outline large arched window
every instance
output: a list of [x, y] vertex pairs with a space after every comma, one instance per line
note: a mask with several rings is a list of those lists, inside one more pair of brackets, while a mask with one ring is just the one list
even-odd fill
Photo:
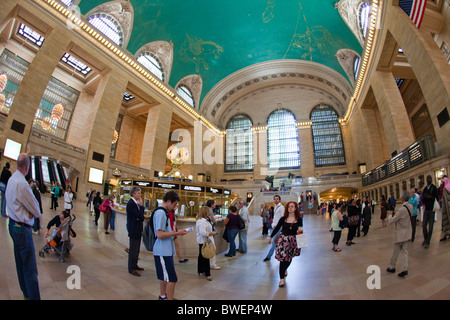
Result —
[[353, 63], [353, 76], [355, 80], [357, 80], [359, 69], [360, 68], [361, 58], [355, 55]]
[[279, 109], [270, 114], [267, 123], [268, 159], [269, 168], [285, 169], [298, 168], [300, 167], [300, 159], [298, 133], [294, 113], [284, 109]]
[[102, 13], [97, 13], [99, 14], [94, 14], [88, 17], [88, 22], [90, 23], [105, 35], [112, 41], [118, 45], [122, 46], [124, 40], [123, 36], [123, 32], [122, 28], [119, 23], [115, 18], [108, 14]]
[[153, 54], [149, 52], [143, 52], [137, 57], [137, 61], [140, 63], [151, 72], [160, 79], [160, 80], [165, 81], [164, 73], [162, 65], [158, 58]]
[[252, 122], [248, 116], [240, 114], [233, 117], [228, 123], [226, 127], [226, 146], [225, 167], [225, 171], [249, 171], [253, 170], [253, 137], [251, 128]]
[[315, 107], [311, 113], [312, 129], [312, 134], [314, 149], [314, 159], [316, 167], [332, 166], [341, 165], [345, 165], [345, 158], [344, 147], [338, 115], [332, 107], [327, 105], [320, 105]]
[[195, 104], [193, 95], [191, 91], [187, 86], [183, 85], [179, 85], [176, 90], [176, 93], [182, 98], [189, 104], [193, 107], [195, 107]]
[[358, 18], [360, 31], [362, 36], [365, 41], [366, 37], [369, 20], [370, 6], [368, 3], [367, 3], [362, 3], [360, 7], [359, 8], [359, 16]]

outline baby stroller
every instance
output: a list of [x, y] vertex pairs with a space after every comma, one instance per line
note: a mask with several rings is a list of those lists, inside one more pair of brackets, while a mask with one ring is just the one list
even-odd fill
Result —
[[72, 223], [76, 220], [76, 216], [70, 213], [67, 218], [64, 219], [58, 229], [54, 231], [52, 236], [48, 238], [46, 243], [39, 252], [39, 257], [45, 257], [45, 253], [49, 254], [48, 253], [52, 250], [56, 252], [59, 256], [59, 260], [62, 264], [69, 257], [73, 244], [70, 238], [76, 236], [76, 235], [72, 228]]

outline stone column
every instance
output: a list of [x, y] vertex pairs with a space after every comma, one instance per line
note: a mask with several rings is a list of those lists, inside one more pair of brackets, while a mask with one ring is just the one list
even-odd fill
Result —
[[[4, 146], [7, 137], [22, 144], [22, 152], [26, 151], [24, 147], [27, 144], [37, 109], [39, 105], [52, 75], [58, 63], [68, 47], [70, 40], [64, 34], [57, 30], [53, 30], [46, 38], [43, 44], [30, 64], [26, 73], [16, 94], [8, 116], [6, 120], [4, 132], [0, 139], [0, 145]], [[23, 134], [11, 129], [14, 120], [23, 126]]]
[[342, 124], [341, 125], [341, 131], [344, 148], [346, 165], [348, 169], [347, 169], [350, 174], [355, 171], [358, 171], [357, 165], [355, 162], [354, 151], [353, 146], [351, 140], [351, 135], [350, 130], [348, 124], [344, 123]]
[[450, 126], [448, 123], [441, 128], [438, 123], [437, 116], [445, 107], [449, 108], [450, 104], [450, 68], [442, 53], [430, 35], [418, 29], [414, 25], [399, 7], [391, 6], [390, 15], [386, 21], [387, 27], [402, 49], [410, 64], [422, 91], [430, 114], [437, 140], [437, 144], [441, 154], [450, 153]]
[[[385, 134], [386, 133], [388, 150], [390, 154], [396, 150], [400, 152], [414, 142], [414, 136], [409, 119], [401, 94], [393, 77], [392, 73], [388, 72], [375, 71], [372, 73], [371, 82], [372, 88], [379, 108]], [[373, 121], [376, 121], [375, 116]]]
[[148, 169], [152, 175], [154, 170], [164, 172], [166, 160], [166, 151], [168, 147], [172, 115], [173, 111], [172, 106], [160, 104], [149, 109], [141, 156], [141, 167]]
[[14, 14], [14, 10], [17, 4], [17, 1], [9, 0], [2, 0], [2, 6], [0, 12], [0, 33], [2, 32], [4, 28], [7, 24], [9, 20]]
[[[104, 178], [106, 179], [110, 156], [111, 146], [114, 134], [114, 131], [118, 115], [121, 107], [122, 99], [128, 83], [128, 79], [124, 74], [120, 74], [116, 71], [112, 71], [102, 77], [93, 101], [92, 106], [93, 117], [86, 123], [89, 123], [80, 139], [86, 139], [82, 144], [87, 142], [88, 146], [87, 148], [88, 152], [86, 162], [85, 178], [84, 182], [88, 184], [89, 172], [91, 167], [102, 170], [104, 170]], [[100, 158], [95, 160], [96, 156], [103, 157], [103, 162]]]
[[300, 153], [300, 169], [302, 177], [314, 177], [315, 175], [314, 147], [312, 137], [312, 130], [311, 126], [306, 126], [304, 127], [299, 127], [298, 130], [299, 147]]
[[254, 172], [253, 174], [254, 180], [263, 179], [268, 175], [272, 175], [268, 171], [268, 165], [267, 142], [267, 130], [261, 130], [253, 132], [253, 150]]

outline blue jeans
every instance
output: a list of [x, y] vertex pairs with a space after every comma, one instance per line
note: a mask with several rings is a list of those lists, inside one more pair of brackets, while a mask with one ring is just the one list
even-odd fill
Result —
[[0, 182], [1, 200], [1, 215], [5, 217], [7, 216], [6, 211], [6, 201], [5, 197], [6, 185], [2, 182]]
[[247, 230], [243, 229], [241, 230], [239, 230], [239, 250], [242, 252], [247, 252]]
[[271, 257], [274, 253], [276, 246], [275, 240], [280, 233], [281, 231], [281, 227], [280, 230], [276, 233], [272, 239], [272, 242], [271, 247], [266, 257], [270, 259]]
[[235, 239], [239, 231], [239, 229], [232, 229], [227, 231], [228, 233], [228, 235], [230, 246], [229, 250], [227, 254], [232, 256], [236, 255], [236, 250]]
[[110, 227], [113, 230], [115, 230], [115, 210], [112, 210], [111, 212]]
[[9, 232], [14, 244], [14, 253], [19, 284], [25, 298], [32, 300], [40, 300], [40, 296], [38, 280], [38, 273], [35, 254], [35, 249], [32, 236], [31, 227], [27, 226], [17, 226], [14, 221], [10, 219], [9, 224]]

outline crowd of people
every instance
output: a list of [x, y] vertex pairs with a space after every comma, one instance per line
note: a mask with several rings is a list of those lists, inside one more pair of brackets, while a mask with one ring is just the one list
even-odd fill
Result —
[[[380, 217], [382, 229], [388, 224], [394, 224], [393, 252], [386, 272], [395, 272], [398, 258], [401, 257], [401, 272], [397, 275], [404, 278], [408, 273], [408, 246], [416, 237], [416, 226], [420, 212], [424, 240], [422, 244], [425, 248], [429, 248], [433, 230], [437, 202], [442, 211], [442, 242], [450, 237], [449, 211], [450, 201], [450, 183], [445, 175], [439, 188], [432, 184], [432, 176], [427, 176], [427, 185], [419, 193], [414, 188], [408, 192], [404, 191], [399, 200], [392, 196], [386, 201], [384, 195], [380, 204], [381, 213]], [[3, 191], [9, 218], [9, 232], [12, 239], [19, 285], [26, 299], [40, 299], [34, 246], [31, 229], [39, 229], [39, 222], [42, 212], [42, 204], [36, 182], [24, 180], [30, 165], [29, 157], [22, 153], [17, 160], [17, 171], [7, 179], [7, 187]], [[268, 237], [268, 252], [263, 261], [268, 262], [274, 254], [279, 263], [279, 287], [284, 287], [288, 269], [294, 257], [299, 256], [302, 251], [296, 238], [303, 233], [303, 215], [301, 203], [290, 201], [283, 206], [280, 195], [275, 195], [273, 208], [265, 204], [260, 213], [262, 220], [262, 235]], [[178, 257], [180, 264], [189, 260], [180, 257], [177, 238], [187, 234], [188, 229], [177, 230], [174, 213], [180, 201], [179, 195], [174, 191], [169, 191], [165, 195], [161, 204], [153, 213], [151, 222], [156, 238], [153, 248], [156, 276], [160, 284], [159, 300], [173, 300], [175, 293], [175, 287], [178, 280], [175, 269], [174, 256]], [[351, 199], [347, 202], [331, 202], [328, 206], [328, 211], [331, 217], [332, 247], [333, 252], [342, 252], [339, 243], [343, 230], [348, 228], [346, 246], [353, 246], [354, 237], [367, 236], [374, 217], [373, 202], [364, 197], [362, 201]], [[126, 206], [129, 242], [128, 253], [128, 270], [131, 275], [140, 276], [139, 271], [145, 270], [138, 263], [144, 224], [144, 207], [142, 201], [140, 188], [134, 187], [131, 191], [131, 197]], [[215, 256], [204, 256], [203, 249], [206, 243], [214, 243], [214, 237], [217, 233], [213, 210], [216, 206], [215, 201], [211, 199], [198, 212], [195, 230], [198, 247], [197, 274], [212, 282], [211, 269], [221, 269], [216, 264]], [[224, 222], [225, 230], [222, 237], [230, 244], [225, 257], [234, 257], [238, 251], [244, 254], [248, 251], [247, 241], [250, 219], [248, 209], [243, 201], [237, 201], [236, 206], [230, 206]], [[98, 224], [100, 212], [104, 212], [106, 235], [110, 221], [110, 212], [114, 207], [114, 195], [102, 200], [99, 193], [92, 189], [88, 194], [88, 206], [93, 208], [95, 212], [94, 225]], [[64, 216], [60, 213], [49, 222], [46, 234], [69, 214], [73, 207], [73, 194], [69, 186], [64, 195]], [[60, 193], [56, 183], [52, 188], [52, 208], [56, 208], [53, 196]], [[238, 237], [238, 247], [234, 242]], [[2, 172], [2, 177], [9, 174]]]
[[[447, 176], [444, 176], [439, 189], [432, 183], [432, 178], [429, 174], [427, 178], [427, 184], [421, 191], [413, 188], [409, 191], [403, 190], [398, 203], [393, 192], [387, 202], [385, 196], [381, 195], [380, 212], [381, 228], [385, 228], [388, 224], [394, 224], [394, 248], [387, 272], [395, 273], [395, 266], [400, 254], [402, 263], [401, 271], [397, 276], [402, 277], [408, 275], [408, 245], [416, 239], [416, 227], [419, 221], [419, 212], [422, 226], [423, 240], [422, 245], [426, 250], [430, 246], [437, 210], [442, 209], [442, 233], [440, 241], [444, 241], [450, 237], [449, 209], [450, 203], [450, 184]], [[332, 226], [330, 231], [334, 232], [332, 251], [337, 252], [343, 251], [337, 246], [344, 228], [348, 228], [346, 243], [347, 247], [353, 245], [355, 236], [359, 237], [362, 228], [363, 237], [367, 235], [374, 216], [374, 202], [364, 197], [362, 201], [351, 199], [347, 202], [331, 203], [329, 210], [332, 220]]]

